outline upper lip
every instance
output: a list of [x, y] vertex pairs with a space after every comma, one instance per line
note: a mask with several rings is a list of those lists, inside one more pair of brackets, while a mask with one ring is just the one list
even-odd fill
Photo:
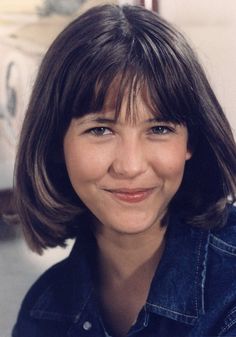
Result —
[[147, 188], [114, 188], [110, 189], [110, 188], [105, 189], [105, 190], [113, 193], [117, 193], [132, 194], [144, 192], [146, 192], [150, 190], [154, 189], [154, 187], [151, 187]]

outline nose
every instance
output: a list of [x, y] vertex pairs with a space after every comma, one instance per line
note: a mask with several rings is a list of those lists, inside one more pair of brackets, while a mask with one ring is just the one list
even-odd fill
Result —
[[146, 171], [148, 165], [145, 152], [144, 147], [141, 140], [136, 136], [132, 137], [130, 136], [125, 139], [120, 140], [120, 142], [117, 146], [115, 155], [113, 158], [112, 164], [110, 167], [110, 172], [117, 177], [124, 179], [131, 179], [142, 174]]

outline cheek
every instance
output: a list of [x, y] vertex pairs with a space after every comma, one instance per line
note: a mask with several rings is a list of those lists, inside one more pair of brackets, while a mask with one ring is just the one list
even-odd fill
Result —
[[96, 151], [93, 149], [91, 149], [86, 146], [75, 144], [75, 146], [71, 146], [68, 148], [65, 146], [64, 150], [65, 154], [65, 160], [68, 173], [70, 179], [73, 185], [85, 182], [94, 181], [98, 179], [103, 176], [106, 172], [109, 166], [109, 162], [108, 157], [105, 153]]
[[178, 146], [174, 145], [176, 146], [165, 148], [162, 152], [158, 151], [155, 158], [154, 165], [156, 173], [163, 177], [164, 178], [169, 179], [172, 181], [176, 180], [176, 184], [177, 183], [182, 180], [182, 178], [184, 171], [186, 160], [187, 159], [189, 159], [188, 153], [185, 147], [186, 146]]

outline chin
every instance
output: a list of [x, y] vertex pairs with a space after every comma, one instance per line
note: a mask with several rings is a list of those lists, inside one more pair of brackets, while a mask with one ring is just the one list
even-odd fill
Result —
[[123, 222], [121, 218], [118, 222], [114, 222], [110, 223], [110, 229], [113, 230], [118, 233], [123, 234], [133, 235], [143, 233], [150, 231], [155, 228], [160, 228], [160, 222], [156, 220], [156, 218], [149, 219], [145, 219], [141, 220], [140, 217], [137, 219], [128, 219], [126, 218]]

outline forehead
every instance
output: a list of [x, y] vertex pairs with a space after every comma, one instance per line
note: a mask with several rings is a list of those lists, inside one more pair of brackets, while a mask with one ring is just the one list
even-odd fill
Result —
[[74, 105], [71, 116], [73, 118], [84, 118], [92, 114], [96, 114], [100, 115], [109, 114], [109, 118], [113, 118], [115, 121], [119, 119], [133, 124], [141, 118], [151, 118], [155, 117], [162, 121], [172, 122], [176, 124], [186, 124], [185, 114], [182, 112], [186, 109], [178, 109], [178, 105], [171, 101], [169, 93], [158, 87], [157, 83], [144, 75], [142, 72], [127, 71], [119, 73], [110, 79], [102, 76], [94, 82], [92, 86], [85, 96], [85, 100], [83, 95], [80, 101], [80, 95]]
[[97, 112], [100, 115], [108, 116], [116, 120], [128, 122], [134, 124], [140, 119], [156, 117], [161, 115], [157, 108], [152, 104], [149, 92], [146, 86], [137, 82], [133, 81], [123, 86], [120, 81], [115, 79], [110, 86], [107, 91], [105, 98], [104, 103], [101, 110]]
[[102, 124], [108, 123], [125, 125], [136, 126], [141, 123], [150, 123], [164, 120], [160, 117], [156, 116], [148, 109], [146, 109], [146, 106], [139, 106], [139, 108], [134, 112], [132, 112], [132, 116], [125, 108], [120, 110], [118, 115], [117, 117], [116, 113], [114, 109], [105, 108], [105, 109], [95, 113], [91, 113], [80, 118], [79, 117], [79, 122], [84, 124], [92, 122], [94, 122]]

